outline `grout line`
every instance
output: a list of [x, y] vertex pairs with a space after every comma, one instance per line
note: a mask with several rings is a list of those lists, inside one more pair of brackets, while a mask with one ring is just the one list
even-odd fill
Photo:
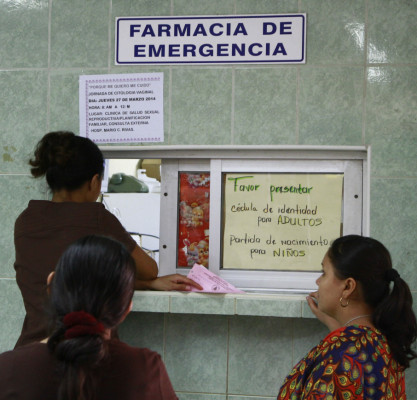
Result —
[[[0, 72], [14, 72], [37, 71], [76, 71], [81, 69], [84, 71], [92, 70], [97, 71], [101, 70], [108, 71], [108, 66], [104, 67], [36, 67], [32, 68], [28, 67], [22, 67], [0, 68]], [[365, 67], [370, 68], [388, 67], [391, 68], [417, 67], [417, 63], [366, 63]], [[363, 68], [364, 64], [354, 64], [343, 63], [339, 64], [314, 65], [310, 64], [307, 66], [311, 69], [321, 69], [338, 67], [342, 68]], [[256, 66], [252, 65], [248, 65], [245, 69], [253, 69], [257, 70], [264, 69], [273, 69], [273, 66], [266, 66], [260, 65]], [[193, 66], [193, 69], [225, 69], [225, 67], [214, 65], [212, 66]], [[288, 68], [289, 66], [276, 65], [274, 68]], [[293, 65], [296, 67], [300, 68], [300, 66]]]
[[234, 65], [232, 68], [232, 80], [231, 101], [231, 132], [230, 143], [233, 145], [235, 142], [235, 136], [234, 138], [235, 132], [235, 76], [236, 70]]
[[[168, 124], [167, 133], [168, 137], [167, 140], [167, 144], [171, 143], [172, 123], [172, 66], [169, 66], [169, 70], [168, 77], [169, 81], [168, 86], [169, 84], [168, 91]], [[164, 140], [165, 142], [165, 137]]]
[[299, 145], [300, 131], [300, 103], [299, 105], [300, 99], [300, 66], [297, 66], [296, 69], [296, 106], [295, 104], [296, 110], [296, 117], [295, 136], [296, 142], [295, 140], [296, 145]]
[[[195, 391], [179, 390], [175, 392], [177, 393], [188, 394], [195, 394], [202, 395], [200, 394], [209, 395], [216, 395], [224, 396], [225, 394], [226, 393], [216, 392], [209, 392], [203, 391], [199, 392]], [[243, 395], [249, 399], [256, 399], [258, 398], [265, 399], [265, 396]], [[274, 400], [275, 400], [275, 398], [271, 398]]]
[[109, 4], [108, 27], [108, 67], [107, 69], [109, 74], [111, 70], [111, 60], [112, 46], [111, 42], [112, 42], [111, 38], [112, 26], [112, 17], [111, 19], [112, 13], [112, 0], [110, 0]]
[[164, 313], [163, 326], [163, 334], [162, 353], [163, 353], [162, 355], [164, 363], [166, 362], [166, 333], [167, 327], [166, 329], [167, 323], [167, 313]]
[[33, 68], [0, 68], [0, 72], [23, 72], [30, 71], [34, 72], [39, 71], [49, 71], [47, 70], [54, 71], [77, 71], [81, 69], [84, 71], [91, 70], [106, 70], [107, 72], [107, 67], [49, 67], [37, 67]]
[[366, 106], [367, 86], [367, 68], [368, 67], [364, 66], [363, 71], [364, 75], [363, 78], [363, 82], [362, 103], [362, 145], [366, 145]]
[[413, 180], [417, 179], [417, 176], [387, 176], [371, 175], [371, 179], [384, 179], [401, 180]]
[[296, 361], [294, 359], [294, 321], [292, 318], [290, 322], [291, 326], [291, 353], [292, 365], [295, 365]]
[[[167, 141], [164, 136], [164, 142], [167, 142], [168, 145], [172, 143], [172, 65], [169, 65], [169, 79], [168, 100], [168, 125], [167, 134], [168, 136]], [[170, 0], [170, 15], [174, 17], [174, 0]], [[170, 303], [171, 301], [171, 296], [170, 298]]]
[[[235, 144], [235, 136], [234, 138], [235, 132], [235, 77], [236, 67], [232, 65], [232, 80], [231, 101], [231, 124], [230, 129], [231, 127], [230, 138], [230, 143], [231, 145]], [[234, 13], [236, 16], [237, 12], [237, 0], [233, 0], [233, 7]]]
[[227, 335], [226, 362], [226, 380], [225, 384], [226, 392], [226, 396], [228, 396], [229, 388], [228, 389], [229, 375], [229, 366], [230, 346], [230, 318], [232, 317], [228, 316], [227, 319]]
[[51, 92], [51, 80], [50, 82], [51, 76], [51, 44], [52, 12], [52, 0], [49, 0], [48, 7], [48, 47], [47, 54], [48, 52], [47, 67], [47, 96], [46, 100], [47, 104], [46, 115], [46, 131], [49, 132], [50, 130], [50, 114]]
[[0, 175], [3, 176], [26, 176], [28, 177], [32, 175], [29, 173], [16, 173], [4, 172], [4, 173], [0, 171]]
[[50, 70], [51, 66], [51, 38], [52, 12], [52, 0], [49, 0], [48, 7], [48, 50], [47, 69]]
[[367, 89], [368, 57], [368, 26], [368, 0], [365, 0], [365, 10], [364, 35], [363, 47], [364, 55], [364, 66], [363, 71], [364, 75], [363, 77], [362, 108], [362, 144], [365, 145], [366, 141], [366, 105]]
[[[0, 66], [0, 72], [8, 72], [31, 71], [45, 71], [49, 69], [52, 71], [76, 71], [80, 69], [87, 71], [90, 70], [107, 70], [108, 67], [34, 67], [19, 67], [1, 68]], [[417, 67], [417, 63], [366, 63], [365, 67], [388, 67], [392, 68], [413, 67]], [[348, 68], [355, 67], [359, 67], [363, 68], [363, 63], [359, 64], [355, 63], [354, 64], [346, 63], [335, 64], [328, 63], [330, 64], [322, 64], [318, 65], [310, 64], [307, 66], [312, 69], [319, 69], [337, 67], [343, 67]], [[249, 65], [244, 67], [247, 69], [253, 69], [257, 70], [261, 69], [288, 68], [288, 65], [277, 65], [273, 67], [269, 65]], [[219, 65], [215, 65], [211, 66], [193, 66], [192, 69], [223, 69], [226, 67]], [[294, 65], [294, 67], [299, 67], [301, 66]]]

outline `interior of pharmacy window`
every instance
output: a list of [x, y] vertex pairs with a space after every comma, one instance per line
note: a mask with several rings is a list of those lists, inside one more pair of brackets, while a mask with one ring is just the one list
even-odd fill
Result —
[[108, 210], [117, 217], [125, 228], [143, 249], [159, 263], [160, 209], [160, 199], [161, 177], [160, 170], [161, 160], [116, 159], [106, 160], [106, 166], [103, 180], [101, 201]]

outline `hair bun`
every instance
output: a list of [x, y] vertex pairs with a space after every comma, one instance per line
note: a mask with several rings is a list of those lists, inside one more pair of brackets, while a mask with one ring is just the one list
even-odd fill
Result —
[[386, 270], [384, 274], [384, 278], [389, 282], [397, 280], [400, 276], [396, 269], [392, 268], [391, 268], [387, 270]]

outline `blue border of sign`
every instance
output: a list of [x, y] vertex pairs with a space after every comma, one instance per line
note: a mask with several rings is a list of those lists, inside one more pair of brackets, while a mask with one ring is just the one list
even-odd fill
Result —
[[[168, 17], [116, 17], [117, 22], [115, 36], [116, 45], [115, 60], [115, 65], [161, 65], [190, 64], [199, 64], [203, 65], [214, 64], [260, 64], [267, 63], [271, 64], [294, 63], [303, 63], [305, 60], [305, 43], [306, 35], [305, 28], [306, 30], [305, 15], [303, 14], [269, 14], [265, 15], [243, 15], [221, 16], [186, 16], [174, 17], [176, 16]], [[302, 28], [302, 51], [303, 57], [298, 60], [289, 60], [275, 61], [271, 60], [221, 61], [163, 61], [159, 62], [151, 61], [142, 61], [144, 62], [136, 61], [118, 61], [119, 53], [119, 21], [138, 20], [136, 21], [145, 20], [171, 20], [175, 19], [180, 20], [187, 20], [194, 19], [192, 20], [205, 19], [226, 19], [249, 18], [258, 18], [261, 16], [266, 18], [285, 17], [301, 17], [303, 21]]]

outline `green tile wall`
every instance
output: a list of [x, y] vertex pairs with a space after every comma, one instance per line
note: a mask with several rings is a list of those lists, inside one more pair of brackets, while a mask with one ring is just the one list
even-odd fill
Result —
[[[13, 222], [31, 198], [48, 198], [44, 184], [30, 179], [27, 162], [35, 143], [46, 131], [60, 129], [78, 130], [78, 75], [143, 72], [164, 72], [165, 144], [213, 144], [372, 145], [371, 182], [371, 234], [384, 242], [391, 251], [396, 267], [408, 281], [413, 292], [417, 292], [417, 204], [415, 190], [417, 182], [417, 2], [413, 0], [98, 0], [38, 0], [34, 1], [0, 1], [0, 217], [3, 223], [0, 238], [0, 352], [13, 347], [23, 318], [23, 305], [14, 280]], [[151, 347], [162, 354], [181, 400], [216, 400], [273, 399], [286, 372], [326, 332], [317, 321], [286, 318], [188, 314], [134, 313], [121, 328], [121, 336], [132, 344]], [[118, 67], [114, 65], [114, 18], [118, 16], [286, 13], [307, 12], [307, 64], [295, 66], [250, 66]], [[408, 398], [417, 400], [417, 367], [415, 362], [407, 374]]]

